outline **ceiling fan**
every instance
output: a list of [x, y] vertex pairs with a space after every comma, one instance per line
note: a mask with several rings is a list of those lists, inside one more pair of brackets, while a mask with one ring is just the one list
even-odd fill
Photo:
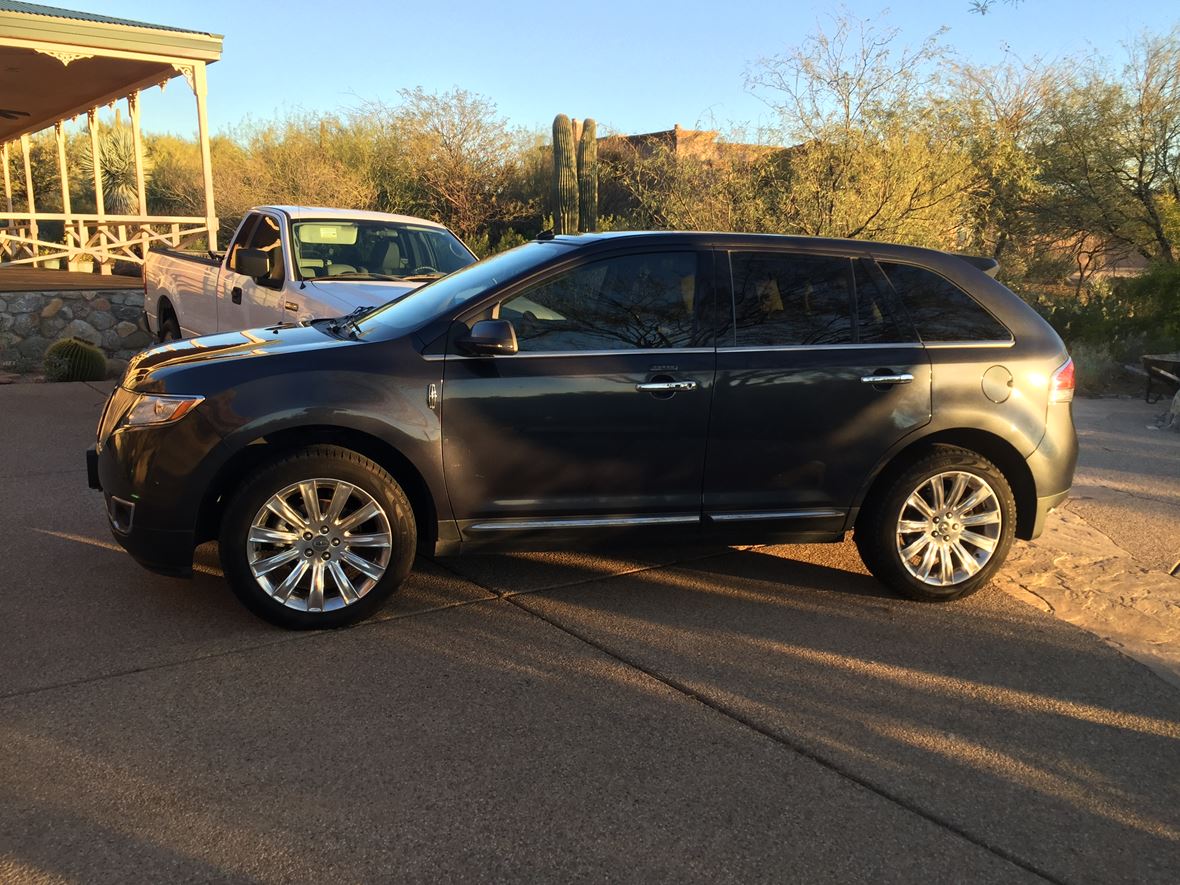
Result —
[[22, 117], [28, 117], [30, 112], [21, 111], [13, 109], [0, 108], [0, 117], [9, 120], [15, 120]]

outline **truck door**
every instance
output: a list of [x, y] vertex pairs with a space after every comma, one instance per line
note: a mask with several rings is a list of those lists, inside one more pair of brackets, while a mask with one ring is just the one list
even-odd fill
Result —
[[[285, 264], [282, 243], [281, 224], [278, 218], [267, 213], [256, 213], [257, 220], [244, 237], [238, 237], [227, 256], [227, 265], [219, 280], [219, 290], [217, 294], [217, 331], [230, 331], [272, 325], [283, 321], [282, 291], [285, 278]], [[234, 270], [236, 254], [239, 248], [262, 250], [272, 256], [270, 273], [253, 279]]]

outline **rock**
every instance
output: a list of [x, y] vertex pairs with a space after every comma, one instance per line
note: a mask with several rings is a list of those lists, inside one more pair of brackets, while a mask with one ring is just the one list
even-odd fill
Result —
[[1180, 433], [1180, 390], [1174, 397], [1170, 406], [1164, 426], [1167, 429]]
[[137, 324], [127, 321], [122, 321], [115, 326], [115, 330], [121, 339], [125, 339], [138, 330]]
[[23, 360], [23, 358], [18, 350], [14, 348], [0, 349], [0, 369], [8, 370], [16, 368]]
[[111, 312], [114, 317], [119, 320], [134, 323], [138, 320], [142, 312], [142, 307], [131, 305], [112, 305]]
[[63, 299], [59, 297], [55, 297], [41, 309], [40, 316], [44, 319], [54, 317], [60, 311], [64, 305]]
[[55, 338], [67, 324], [68, 321], [59, 316], [51, 316], [48, 318], [42, 318], [39, 327], [40, 334], [47, 338]]
[[44, 353], [50, 342], [46, 338], [38, 336], [33, 336], [25, 339], [16, 347], [21, 356], [28, 359], [39, 359]]
[[137, 328], [134, 333], [122, 339], [121, 344], [123, 348], [132, 348], [136, 351], [140, 350], [150, 345], [153, 340], [149, 334]]
[[81, 320], [72, 320], [62, 331], [61, 337], [75, 337], [95, 345], [101, 345], [103, 339], [101, 334], [91, 325], [85, 321]]
[[8, 305], [7, 308], [10, 313], [18, 314], [39, 311], [44, 300], [44, 294], [37, 292], [27, 292], [7, 296]]
[[107, 312], [96, 311], [89, 316], [88, 321], [94, 328], [100, 331], [105, 331], [114, 327], [114, 320]]
[[6, 332], [12, 329], [15, 321], [11, 315], [4, 313], [0, 313], [0, 332]]
[[12, 328], [13, 332], [21, 337], [25, 337], [37, 333], [39, 326], [39, 317], [33, 313], [20, 313], [15, 316]]
[[111, 308], [111, 302], [105, 298], [97, 298], [92, 301], [91, 306], [93, 311], [109, 311]]

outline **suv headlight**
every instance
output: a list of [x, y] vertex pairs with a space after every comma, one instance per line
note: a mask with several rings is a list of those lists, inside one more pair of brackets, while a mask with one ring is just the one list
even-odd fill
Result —
[[163, 424], [177, 421], [203, 401], [204, 397], [196, 395], [186, 396], [140, 394], [124, 418], [125, 425], [130, 427]]

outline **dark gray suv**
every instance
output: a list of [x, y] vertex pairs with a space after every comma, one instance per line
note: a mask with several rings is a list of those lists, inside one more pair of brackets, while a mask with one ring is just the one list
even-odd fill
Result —
[[850, 530], [867, 565], [884, 583], [917, 600], [951, 600], [978, 589], [1000, 568], [1014, 537], [1033, 539], [1071, 484], [1078, 449], [1072, 421], [1073, 366], [1060, 339], [1041, 318], [993, 277], [995, 262], [921, 249], [864, 242], [737, 234], [628, 233], [546, 238], [472, 265], [389, 304], [349, 317], [172, 342], [138, 355], [108, 402], [89, 461], [91, 484], [104, 490], [113, 535], [142, 565], [170, 574], [190, 574], [194, 545], [218, 537], [225, 574], [245, 605], [269, 620], [291, 627], [339, 626], [371, 614], [408, 574], [416, 550], [441, 556], [477, 550], [570, 549], [625, 543], [837, 542]]

